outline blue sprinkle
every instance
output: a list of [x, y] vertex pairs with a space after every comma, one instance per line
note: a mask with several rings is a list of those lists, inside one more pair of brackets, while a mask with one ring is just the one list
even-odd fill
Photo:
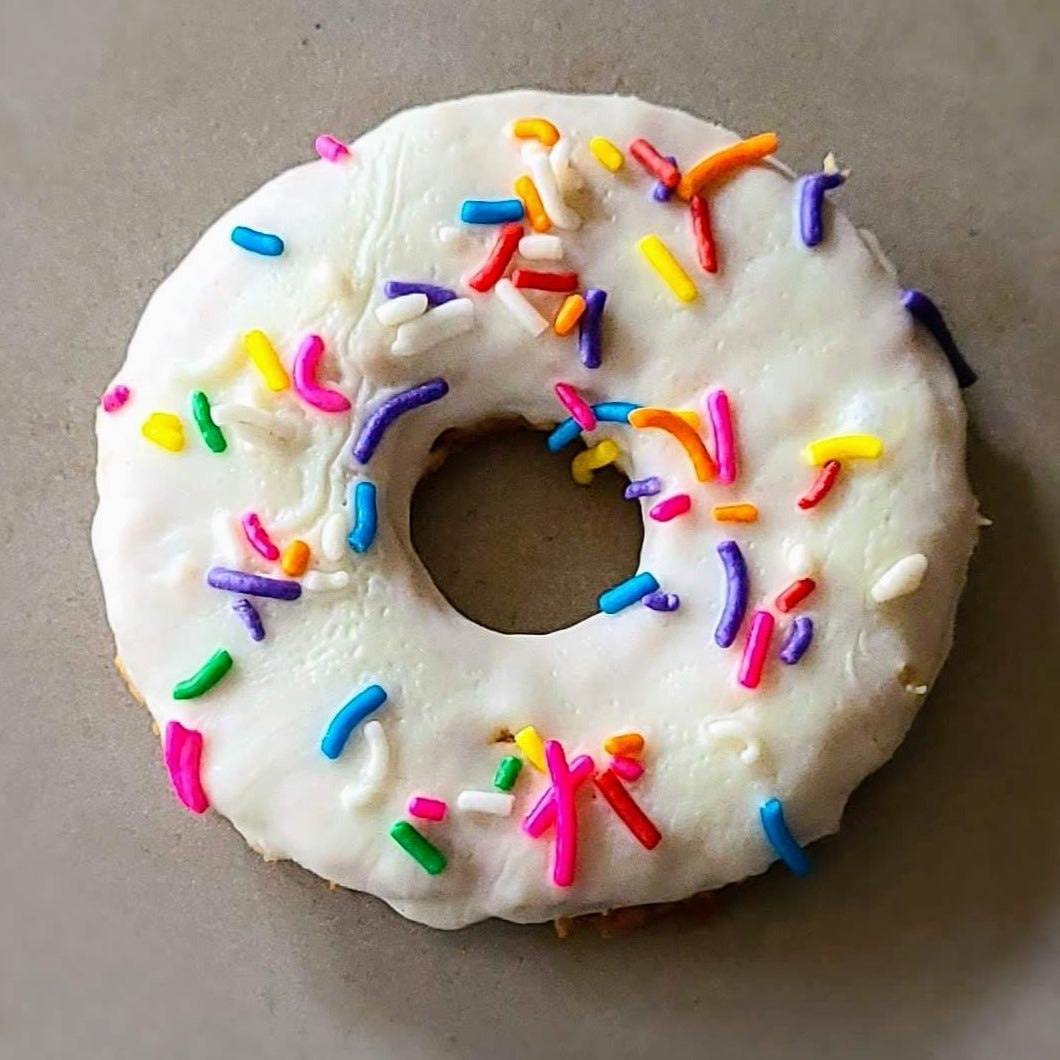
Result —
[[645, 596], [658, 590], [659, 584], [655, 577], [649, 572], [642, 572], [602, 593], [597, 601], [601, 610], [608, 614], [614, 614], [639, 601]]
[[277, 235], [258, 231], [247, 227], [237, 226], [231, 231], [231, 239], [233, 243], [248, 251], [266, 256], [279, 256], [284, 252], [285, 246], [283, 240]]
[[680, 599], [677, 594], [667, 593], [659, 591], [649, 593], [643, 597], [643, 601], [644, 605], [653, 610], [661, 612], [672, 612], [678, 609], [680, 605]]
[[377, 493], [375, 484], [365, 479], [357, 483], [354, 490], [353, 506], [355, 515], [354, 527], [348, 536], [348, 544], [356, 552], [363, 555], [374, 542], [378, 526], [376, 497]]
[[654, 496], [661, 492], [662, 485], [659, 476], [650, 476], [629, 483], [624, 492], [624, 498], [628, 500]]
[[524, 208], [522, 202], [518, 199], [511, 199], [491, 201], [467, 199], [462, 203], [460, 216], [461, 221], [468, 224], [497, 224], [522, 220], [524, 216]]
[[415, 293], [421, 293], [425, 295], [430, 306], [439, 306], [457, 298], [457, 293], [449, 288], [423, 282], [394, 280], [389, 280], [384, 283], [384, 294], [387, 299], [392, 299]]
[[774, 851], [795, 875], [806, 876], [810, 870], [810, 863], [808, 857], [793, 837], [785, 821], [781, 801], [773, 797], [761, 806], [760, 811], [761, 824], [768, 840]]
[[387, 695], [381, 686], [374, 683], [356, 695], [344, 706], [339, 710], [330, 723], [321, 743], [321, 750], [327, 758], [334, 760], [341, 754], [354, 728], [386, 702]]
[[[604, 402], [592, 406], [596, 419], [601, 422], [627, 422], [631, 413], [642, 406], [627, 402]], [[550, 433], [547, 443], [549, 451], [557, 452], [578, 438], [581, 428], [571, 417], [562, 422]]]
[[247, 630], [252, 640], [259, 642], [265, 638], [265, 629], [257, 608], [247, 598], [241, 597], [232, 602], [232, 609], [240, 618]]

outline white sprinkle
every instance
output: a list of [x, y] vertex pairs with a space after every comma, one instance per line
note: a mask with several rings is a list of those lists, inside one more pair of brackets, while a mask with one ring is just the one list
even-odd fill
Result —
[[985, 516], [981, 513], [977, 513], [976, 521], [976, 525], [981, 528], [990, 527], [993, 525], [993, 520]]
[[385, 326], [397, 326], [419, 317], [427, 311], [428, 301], [426, 294], [419, 292], [413, 292], [384, 302], [376, 308], [375, 314], [378, 321]]
[[543, 333], [549, 327], [549, 323], [509, 280], [505, 278], [498, 281], [494, 289], [498, 298], [505, 306], [520, 325], [533, 336], [537, 336]]
[[755, 763], [759, 760], [761, 753], [760, 741], [753, 736], [748, 725], [742, 721], [734, 718], [713, 720], [708, 724], [707, 735], [721, 741], [727, 740], [743, 744], [739, 757], [744, 764], [750, 765]]
[[524, 236], [520, 239], [518, 251], [521, 256], [529, 260], [560, 260], [563, 256], [563, 244], [561, 238], [555, 235], [537, 233]]
[[215, 556], [224, 566], [239, 567], [246, 561], [245, 534], [237, 530], [234, 518], [228, 512], [216, 511], [211, 520], [211, 531]]
[[302, 587], [309, 592], [325, 592], [341, 590], [348, 586], [350, 579], [349, 573], [344, 570], [329, 572], [324, 572], [317, 570], [310, 570], [305, 573], [302, 579]]
[[812, 576], [817, 568], [817, 560], [806, 544], [796, 543], [789, 548], [787, 554], [787, 563], [789, 572], [798, 578], [806, 578]]
[[546, 212], [553, 224], [562, 229], [575, 230], [581, 226], [581, 217], [565, 203], [561, 195], [547, 155], [540, 153], [533, 153], [530, 160], [531, 175]]
[[907, 595], [917, 590], [920, 586], [928, 566], [928, 560], [923, 554], [915, 553], [900, 559], [879, 577], [871, 589], [870, 595], [875, 602], [882, 603]]
[[349, 524], [347, 515], [345, 511], [336, 511], [327, 516], [323, 524], [320, 535], [321, 550], [325, 558], [330, 561], [337, 561], [343, 558], [346, 553], [346, 539], [349, 532]]
[[445, 303], [417, 318], [400, 325], [394, 342], [390, 348], [394, 355], [407, 356], [423, 352], [444, 341], [471, 330], [474, 324], [474, 307], [469, 298], [459, 298]]
[[465, 244], [468, 240], [468, 235], [464, 230], [455, 226], [445, 225], [438, 229], [437, 236], [440, 243], [444, 245], [460, 245]]
[[503, 792], [472, 790], [463, 790], [458, 795], [456, 801], [456, 807], [458, 811], [468, 813], [480, 813], [498, 816], [510, 816], [514, 805], [514, 795]]
[[346, 785], [341, 789], [339, 798], [344, 809], [352, 809], [364, 805], [378, 794], [385, 779], [389, 764], [389, 747], [384, 728], [378, 720], [370, 720], [363, 727], [363, 735], [368, 747], [368, 757], [359, 779], [355, 782]]
[[549, 154], [549, 160], [560, 191], [564, 194], [581, 189], [584, 185], [584, 179], [576, 167], [572, 164], [571, 157], [573, 144], [568, 138], [561, 137], [552, 148]]

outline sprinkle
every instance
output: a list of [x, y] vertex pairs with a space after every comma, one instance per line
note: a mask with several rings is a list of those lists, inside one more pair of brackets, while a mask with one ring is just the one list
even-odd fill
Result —
[[701, 195], [697, 194], [692, 196], [690, 203], [690, 212], [693, 234], [698, 260], [703, 270], [714, 275], [718, 270], [717, 251], [713, 233], [709, 206], [707, 200]]
[[680, 607], [680, 598], [676, 593], [654, 592], [646, 595], [642, 601], [644, 605], [655, 611], [667, 613], [675, 611]]
[[377, 510], [377, 491], [374, 483], [363, 479], [357, 483], [354, 489], [353, 504], [355, 515], [354, 525], [347, 538], [350, 548], [359, 554], [363, 554], [370, 548], [376, 536], [378, 523]]
[[340, 802], [346, 810], [364, 805], [378, 794], [386, 775], [390, 762], [389, 747], [383, 726], [375, 719], [366, 722], [363, 728], [363, 735], [368, 748], [367, 760], [357, 781], [343, 787], [339, 794]]
[[738, 674], [739, 683], [749, 689], [756, 689], [760, 682], [763, 668], [775, 623], [774, 616], [769, 612], [760, 609], [752, 615], [748, 636]]
[[801, 877], [807, 875], [810, 870], [810, 864], [807, 856], [792, 835], [785, 821], [782, 802], [773, 797], [760, 807], [760, 818], [762, 827], [771, 846], [776, 854], [794, 874]]
[[474, 308], [472, 302], [465, 297], [449, 302], [420, 316], [399, 325], [391, 352], [399, 356], [409, 356], [421, 353], [447, 340], [471, 330], [474, 325]]
[[554, 330], [557, 335], [564, 336], [570, 333], [584, 312], [586, 307], [585, 299], [579, 294], [575, 293], [570, 295], [565, 299], [557, 313], [553, 323]]
[[515, 269], [511, 278], [513, 284], [516, 288], [540, 290], [556, 293], [566, 293], [575, 291], [578, 286], [578, 274], [574, 272], [553, 272], [523, 269]]
[[559, 400], [582, 430], [591, 431], [596, 428], [597, 421], [592, 408], [588, 405], [574, 386], [563, 382], [555, 383], [554, 390]]
[[757, 135], [738, 142], [707, 156], [683, 174], [677, 188], [678, 194], [683, 200], [688, 200], [707, 184], [742, 166], [758, 162], [777, 150], [778, 140], [775, 133], [770, 132]]
[[560, 138], [559, 132], [555, 125], [546, 119], [538, 117], [516, 119], [511, 126], [511, 135], [518, 139], [536, 139], [546, 147], [552, 147]]
[[[604, 402], [591, 405], [594, 414], [598, 422], [628, 423], [630, 413], [641, 406], [626, 402]], [[578, 438], [581, 428], [571, 417], [559, 424], [550, 434], [547, 441], [550, 452], [557, 452]]]
[[606, 753], [613, 756], [627, 757], [640, 755], [644, 751], [645, 743], [643, 735], [639, 733], [633, 732], [631, 733], [621, 733], [608, 737], [604, 742], [603, 746]]
[[599, 608], [607, 614], [615, 614], [638, 602], [645, 596], [659, 589], [659, 585], [655, 577], [649, 572], [642, 572], [613, 587], [602, 593], [598, 599]]
[[614, 771], [609, 768], [595, 778], [594, 782], [601, 793], [640, 844], [649, 850], [655, 849], [661, 839], [661, 834], [625, 788]]
[[334, 163], [342, 161], [349, 157], [350, 153], [346, 145], [329, 134], [322, 134], [316, 137], [314, 144], [315, 149], [320, 158]]
[[[513, 223], [502, 226], [485, 261], [479, 270], [466, 279], [467, 286], [483, 294], [493, 288], [503, 275], [517, 249], [522, 245], [524, 229], [522, 225]], [[542, 239], [547, 237], [537, 236], [528, 238]]]
[[531, 175], [547, 214], [553, 224], [560, 229], [575, 230], [581, 226], [581, 217], [564, 202], [547, 156], [543, 153], [537, 153], [529, 159]]
[[561, 260], [564, 252], [562, 239], [555, 235], [531, 234], [522, 237], [518, 244], [518, 253], [523, 257], [529, 260]]
[[589, 149], [593, 156], [600, 164], [613, 173], [618, 171], [624, 166], [624, 156], [620, 149], [604, 137], [597, 136], [590, 139], [589, 144]]
[[[549, 786], [523, 820], [522, 829], [527, 835], [538, 839], [554, 823], [556, 815], [556, 804], [554, 787]], [[594, 771], [594, 763], [589, 756], [579, 755], [570, 762], [570, 778], [576, 788], [591, 777]]]
[[247, 630], [252, 640], [259, 642], [265, 638], [265, 630], [259, 612], [247, 598], [240, 598], [232, 602], [232, 610], [237, 614]]
[[629, 145], [629, 152], [658, 182], [671, 191], [676, 188], [680, 180], [680, 174], [674, 161], [663, 156], [646, 139], [636, 139]]
[[460, 220], [466, 224], [498, 224], [509, 222], [520, 221], [524, 215], [523, 203], [518, 199], [512, 199], [489, 201], [468, 199], [463, 202], [460, 213]]
[[643, 236], [636, 245], [649, 263], [680, 301], [689, 303], [697, 298], [697, 290], [695, 284], [674, 257], [668, 248], [656, 234]]
[[895, 563], [873, 584], [870, 594], [874, 602], [883, 603], [912, 593], [920, 587], [928, 566], [928, 560], [923, 554], [915, 553], [906, 556]]
[[661, 492], [661, 480], [656, 476], [652, 476], [630, 482], [624, 492], [624, 498], [628, 500], [654, 496]]
[[486, 791], [466, 789], [459, 792], [456, 802], [457, 810], [463, 813], [477, 813], [498, 816], [510, 816], [514, 807], [515, 799], [513, 795], [500, 791]]
[[579, 190], [584, 186], [584, 180], [577, 168], [573, 165], [571, 157], [573, 149], [571, 139], [561, 137], [548, 154], [550, 165], [556, 178], [557, 184], [562, 194]]
[[153, 412], [145, 421], [141, 427], [141, 432], [144, 437], [158, 446], [171, 452], [180, 452], [184, 447], [184, 435], [182, 423], [175, 414], [161, 412]]
[[750, 586], [746, 563], [738, 544], [731, 539], [720, 543], [717, 547], [717, 551], [722, 561], [726, 582], [726, 593], [725, 602], [714, 633], [714, 640], [720, 648], [729, 648], [734, 643], [743, 621], [747, 606]]
[[533, 767], [542, 772], [546, 772], [546, 762], [544, 754], [544, 742], [533, 726], [526, 726], [514, 735], [514, 739], [516, 744]]
[[499, 300], [509, 311], [518, 323], [532, 336], [537, 336], [549, 328], [548, 322], [508, 279], [501, 279], [496, 284], [494, 290]]
[[113, 413], [121, 409], [127, 402], [131, 395], [130, 389], [126, 385], [119, 384], [103, 394], [101, 400], [101, 405], [104, 411], [108, 413]]
[[523, 205], [526, 216], [534, 230], [539, 233], [546, 233], [551, 229], [552, 223], [544, 208], [536, 187], [532, 179], [524, 174], [514, 182], [513, 189]]
[[423, 315], [428, 306], [427, 296], [421, 292], [415, 292], [385, 301], [375, 309], [375, 315], [380, 324], [387, 326], [398, 326]]
[[829, 459], [824, 462], [810, 487], [797, 501], [797, 506], [803, 510], [808, 510], [814, 507], [830, 492], [838, 477], [842, 466], [839, 460]]
[[325, 756], [333, 760], [340, 756], [354, 728], [386, 702], [387, 694], [378, 684], [373, 684], [358, 693], [336, 713], [329, 725], [321, 743], [321, 749]]
[[779, 653], [780, 660], [789, 666], [798, 662], [808, 649], [812, 640], [814, 629], [812, 619], [806, 616], [797, 616]]
[[[441, 399], [448, 393], [449, 387], [443, 378], [433, 378], [418, 385], [399, 392], [387, 399], [369, 415], [352, 450], [353, 457], [361, 464], [368, 463], [389, 427], [403, 414]], [[429, 314], [423, 319], [427, 319], [433, 314]]]
[[263, 527], [257, 514], [249, 512], [242, 516], [242, 524], [244, 532], [248, 541], [255, 550], [266, 559], [272, 561], [279, 559], [279, 550]]
[[719, 522], [732, 522], [749, 523], [756, 522], [758, 518], [758, 511], [755, 505], [747, 503], [726, 505], [717, 505], [712, 508], [712, 517]]
[[786, 560], [788, 571], [797, 577], [809, 577], [816, 572], [818, 564], [815, 556], [805, 544], [797, 542], [788, 549], [786, 555]]
[[452, 301], [458, 297], [457, 293], [449, 288], [417, 281], [387, 280], [383, 287], [384, 296], [388, 299], [395, 299], [411, 294], [421, 294], [425, 295], [430, 306], [436, 307]]
[[276, 392], [286, 389], [290, 384], [290, 379], [268, 337], [260, 330], [254, 330], [244, 335], [244, 347], [249, 358], [264, 380], [269, 389]]
[[915, 320], [927, 328], [943, 351], [950, 363], [960, 388], [967, 388], [976, 382], [978, 375], [964, 358], [938, 307], [928, 295], [916, 289], [908, 289], [902, 292], [901, 300], [903, 305]]
[[584, 486], [592, 485], [593, 477], [593, 472], [611, 464], [617, 460], [620, 454], [618, 446], [609, 439], [605, 439], [576, 455], [571, 461], [571, 474], [574, 481], [578, 484]]
[[409, 814], [415, 817], [436, 822], [444, 819], [448, 808], [445, 801], [421, 796], [411, 798], [408, 807]]
[[208, 808], [209, 802], [201, 784], [200, 774], [203, 739], [201, 732], [185, 728], [179, 721], [171, 720], [166, 725], [163, 758], [177, 797], [192, 813], [201, 814]]
[[295, 539], [284, 548], [281, 554], [281, 566], [284, 572], [291, 576], [300, 576], [306, 571], [310, 557], [310, 550], [307, 544], [299, 539]]
[[658, 522], [667, 522], [690, 511], [692, 504], [690, 495], [683, 493], [673, 495], [654, 505], [649, 512], [649, 517]]
[[321, 386], [316, 379], [316, 372], [324, 352], [324, 343], [320, 335], [310, 334], [301, 343], [295, 358], [293, 368], [295, 389], [306, 402], [316, 408], [329, 413], [340, 413], [351, 409], [350, 402], [345, 395], [334, 389]]
[[202, 437], [208, 448], [215, 453], [224, 452], [228, 447], [223, 433], [212, 418], [210, 403], [205, 393], [201, 391], [194, 391], [190, 399], [192, 414]]
[[591, 369], [599, 368], [602, 360], [602, 317], [607, 294], [603, 289], [589, 288], [584, 293], [586, 308], [579, 322], [579, 354], [584, 367]]
[[446, 859], [443, 853], [431, 843], [412, 825], [407, 821], [399, 820], [390, 829], [390, 836], [430, 875], [437, 875], [446, 868]]
[[873, 435], [860, 435], [835, 436], [817, 440], [809, 444], [805, 450], [805, 458], [811, 465], [821, 465], [830, 460], [843, 460], [855, 458], [875, 459], [881, 456], [883, 449], [881, 440]]
[[467, 241], [468, 236], [465, 230], [453, 225], [441, 225], [437, 231], [437, 237], [439, 242], [444, 245], [464, 245]]
[[667, 410], [650, 408], [641, 408], [630, 413], [629, 422], [637, 429], [657, 428], [668, 432], [682, 445], [689, 457], [698, 481], [702, 482], [709, 481], [715, 474], [714, 464], [702, 440], [696, 432], [675, 413]]
[[297, 600], [301, 595], [302, 587], [298, 582], [267, 577], [222, 567], [217, 566], [209, 568], [206, 581], [212, 588], [244, 595], [291, 601]]
[[249, 227], [237, 226], [231, 231], [231, 240], [238, 246], [248, 251], [265, 256], [278, 256], [284, 252], [284, 241], [277, 235], [258, 231]]
[[320, 534], [320, 545], [322, 554], [326, 560], [334, 562], [342, 559], [345, 552], [347, 532], [347, 515], [345, 511], [341, 510], [330, 513], [325, 519]]
[[218, 649], [193, 676], [177, 683], [172, 694], [175, 700], [184, 700], [198, 698], [214, 687], [230, 670], [233, 664], [232, 656], [226, 649]]
[[556, 810], [553, 874], [553, 882], [560, 887], [571, 886], [574, 880], [577, 848], [577, 817], [574, 797], [577, 786], [572, 780], [563, 747], [558, 741], [550, 740], [545, 743], [545, 756], [555, 796]]
[[812, 594], [816, 587], [816, 582], [811, 578], [807, 577], [798, 579], [782, 591], [775, 599], [774, 604], [780, 612], [787, 613]]
[[349, 571], [339, 570], [331, 572], [325, 572], [317, 570], [309, 570], [304, 574], [301, 585], [306, 591], [313, 593], [338, 591], [344, 589], [349, 585], [350, 578]]
[[719, 483], [729, 485], [734, 482], [737, 474], [737, 465], [736, 446], [728, 394], [720, 388], [708, 394], [706, 404], [714, 438]]
[[522, 760], [515, 756], [506, 756], [499, 764], [493, 779], [494, 787], [503, 792], [509, 792], [514, 786], [522, 767]]
[[617, 756], [611, 759], [610, 770], [622, 779], [633, 783], [644, 774], [644, 768], [642, 764], [634, 759], [621, 756]]
[[842, 174], [836, 171], [819, 173], [801, 177], [794, 183], [795, 227], [798, 236], [806, 247], [811, 248], [818, 246], [823, 240], [823, 206], [826, 191], [836, 188], [843, 184], [845, 179]]

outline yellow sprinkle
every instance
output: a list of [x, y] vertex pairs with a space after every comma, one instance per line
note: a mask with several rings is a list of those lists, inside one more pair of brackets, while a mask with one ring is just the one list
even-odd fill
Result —
[[544, 744], [542, 738], [532, 726], [527, 726], [516, 733], [514, 739], [516, 744], [533, 767], [542, 772], [548, 772], [544, 753]]
[[290, 379], [268, 337], [261, 330], [255, 330], [245, 334], [244, 343], [246, 353], [263, 378], [270, 391], [281, 391], [289, 387]]
[[638, 241], [638, 247], [651, 265], [679, 299], [686, 303], [692, 302], [697, 296], [697, 289], [694, 283], [659, 237], [653, 234], [645, 236]]
[[519, 139], [538, 139], [545, 147], [552, 147], [561, 137], [555, 125], [546, 119], [538, 117], [516, 119], [511, 126], [512, 135]]
[[586, 486], [591, 484], [593, 480], [593, 472], [614, 462], [619, 457], [619, 449], [615, 442], [608, 439], [604, 439], [592, 447], [584, 450], [573, 458], [571, 464], [571, 476], [577, 484]]
[[305, 573], [310, 557], [310, 550], [307, 544], [299, 539], [295, 539], [284, 548], [281, 555], [281, 565], [284, 572], [291, 576], [300, 576]]
[[806, 460], [812, 465], [821, 465], [830, 460], [843, 460], [855, 458], [876, 459], [882, 455], [883, 445], [878, 436], [858, 435], [835, 436], [817, 440], [809, 444], [805, 450]]
[[552, 223], [546, 212], [534, 182], [529, 176], [523, 175], [514, 182], [514, 192], [522, 202], [531, 225], [535, 231], [543, 233], [547, 232], [552, 228]]
[[142, 425], [141, 430], [144, 437], [161, 447], [171, 452], [180, 452], [184, 447], [184, 433], [181, 420], [174, 414], [162, 412], [153, 412]]
[[579, 294], [571, 294], [565, 299], [556, 315], [554, 323], [554, 329], [557, 335], [566, 335], [571, 332], [584, 312], [586, 305], [584, 298]]
[[712, 509], [712, 515], [715, 520], [721, 522], [734, 522], [747, 523], [756, 522], [758, 518], [758, 511], [755, 505], [747, 503], [715, 506]]
[[611, 172], [616, 172], [624, 166], [624, 157], [621, 151], [610, 141], [602, 137], [593, 137], [589, 143], [589, 149], [598, 162]]
[[643, 751], [645, 742], [643, 736], [638, 733], [625, 733], [608, 737], [604, 743], [604, 749], [607, 754], [617, 756], [635, 757]]

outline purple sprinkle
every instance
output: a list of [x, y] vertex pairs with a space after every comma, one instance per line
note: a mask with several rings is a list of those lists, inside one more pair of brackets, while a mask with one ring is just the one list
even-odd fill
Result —
[[726, 540], [717, 545], [717, 551], [723, 563], [726, 580], [726, 600], [714, 634], [715, 641], [721, 648], [728, 648], [734, 643], [745, 614], [749, 593], [749, 582], [745, 560], [739, 547], [734, 540]]
[[628, 500], [654, 496], [661, 492], [661, 480], [656, 475], [642, 479], [631, 481], [625, 490], [624, 497]]
[[301, 585], [296, 581], [271, 578], [222, 567], [211, 567], [207, 573], [207, 583], [215, 588], [244, 595], [264, 597], [290, 601], [297, 600], [301, 594]]
[[585, 368], [595, 369], [600, 367], [602, 357], [601, 320], [607, 293], [601, 289], [589, 288], [584, 293], [586, 307], [579, 323], [579, 354]]
[[[673, 195], [673, 189], [669, 188], [660, 181], [656, 181], [653, 186], [652, 191], [652, 196], [655, 201], [662, 203], [670, 201]], [[677, 161], [675, 156], [667, 156], [667, 161], [672, 165], [676, 166]]]
[[247, 629], [252, 640], [261, 642], [265, 637], [265, 630], [259, 613], [253, 604], [246, 598], [239, 598], [233, 602], [232, 607]]
[[800, 238], [806, 247], [815, 247], [823, 241], [823, 206], [825, 192], [841, 186], [845, 179], [842, 173], [833, 171], [814, 174], [800, 178], [796, 183], [795, 197]]
[[677, 594], [666, 593], [661, 591], [658, 591], [647, 594], [642, 601], [646, 606], [655, 611], [664, 612], [671, 612], [677, 610], [680, 605], [680, 600]]
[[908, 289], [903, 292], [901, 299], [903, 305], [914, 318], [930, 332], [948, 359], [956, 377], [959, 387], [964, 388], [969, 387], [977, 381], [977, 373], [965, 360], [944, 320], [941, 312], [931, 298], [919, 290]]
[[812, 619], [805, 616], [800, 616], [795, 619], [792, 627], [779, 654], [780, 659], [786, 664], [790, 665], [798, 662], [810, 646], [814, 632]]
[[412, 410], [440, 399], [448, 393], [449, 386], [443, 378], [434, 378], [419, 385], [394, 394], [374, 410], [365, 422], [351, 453], [360, 464], [367, 464], [389, 426], [402, 415]]
[[410, 281], [389, 280], [384, 283], [384, 294], [387, 299], [392, 299], [414, 293], [421, 293], [426, 295], [429, 305], [433, 307], [441, 305], [457, 298], [457, 293], [450, 289], [432, 284]]

